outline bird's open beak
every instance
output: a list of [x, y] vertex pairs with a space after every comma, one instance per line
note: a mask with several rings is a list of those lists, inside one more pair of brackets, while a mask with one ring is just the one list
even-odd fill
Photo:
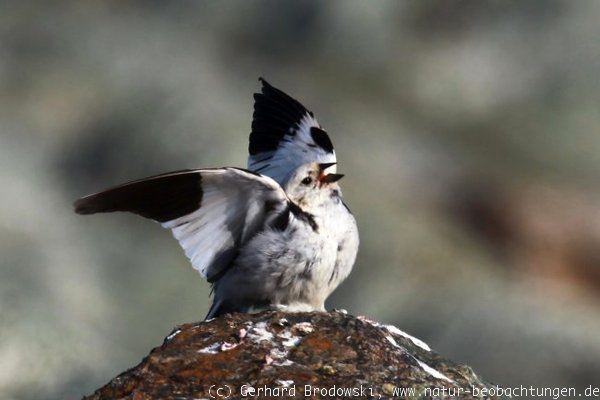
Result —
[[328, 168], [332, 166], [338, 164], [335, 162], [331, 162], [333, 163], [321, 163], [320, 162], [319, 167], [321, 171], [322, 172], [323, 172]]
[[332, 183], [337, 181], [341, 179], [344, 175], [342, 174], [331, 173], [329, 174], [325, 174], [325, 170], [335, 165], [336, 165], [336, 161], [331, 163], [321, 163], [320, 162], [319, 167], [321, 171], [319, 178], [319, 180], [321, 184]]
[[322, 176], [318, 180], [322, 183], [332, 183], [337, 181], [341, 179], [341, 178], [345, 176], [343, 174], [339, 174], [335, 174], [320, 175]]

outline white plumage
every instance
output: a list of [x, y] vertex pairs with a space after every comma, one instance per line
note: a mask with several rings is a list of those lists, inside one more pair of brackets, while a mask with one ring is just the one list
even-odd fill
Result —
[[[269, 201], [284, 208], [287, 198], [282, 188], [269, 177], [253, 175], [245, 171], [234, 168], [224, 168], [209, 170], [197, 170], [192, 173], [201, 174], [202, 199], [200, 208], [190, 214], [162, 223], [163, 227], [172, 230], [174, 236], [179, 242], [193, 266], [204, 277], [210, 280], [231, 262], [233, 254], [229, 255], [236, 247], [245, 242], [264, 224], [265, 214], [265, 206]], [[220, 254], [222, 259], [214, 259]]]

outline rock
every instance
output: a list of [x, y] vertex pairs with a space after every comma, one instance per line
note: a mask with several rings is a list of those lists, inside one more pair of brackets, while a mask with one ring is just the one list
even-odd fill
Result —
[[323, 313], [287, 313], [269, 311], [256, 314], [233, 314], [209, 321], [182, 325], [177, 328], [137, 366], [121, 374], [86, 399], [132, 399], [273, 398], [412, 398], [416, 399], [437, 398], [491, 398], [473, 395], [495, 387], [483, 381], [469, 368], [443, 358], [430, 350], [426, 344], [394, 327], [379, 324], [367, 319], [339, 312]]

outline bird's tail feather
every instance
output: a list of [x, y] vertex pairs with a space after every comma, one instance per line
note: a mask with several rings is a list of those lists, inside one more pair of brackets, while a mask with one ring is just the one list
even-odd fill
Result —
[[216, 318], [228, 313], [238, 312], [245, 313], [249, 311], [251, 307], [246, 305], [236, 304], [230, 301], [224, 300], [219, 300], [215, 299], [205, 318], [205, 320]]
[[219, 317], [225, 314], [237, 312], [242, 313], [255, 313], [267, 310], [272, 309], [269, 301], [256, 301], [252, 302], [246, 301], [235, 301], [224, 299], [215, 299], [205, 318], [207, 320]]

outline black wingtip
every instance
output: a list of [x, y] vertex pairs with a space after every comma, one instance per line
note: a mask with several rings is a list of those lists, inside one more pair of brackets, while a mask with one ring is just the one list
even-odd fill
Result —
[[73, 203], [74, 213], [82, 215], [87, 215], [99, 213], [109, 211], [110, 208], [108, 203], [104, 202], [101, 196], [103, 192], [99, 193], [88, 195], [78, 199]]
[[121, 185], [76, 200], [73, 205], [75, 213], [83, 215], [120, 211], [130, 212], [160, 222], [165, 222], [182, 216], [197, 210], [200, 206], [203, 194], [201, 183], [202, 175], [195, 170], [182, 170], [146, 178]]
[[263, 84], [259, 93], [254, 93], [254, 109], [252, 127], [252, 131], [249, 139], [249, 153], [253, 155], [264, 152], [273, 151], [277, 148], [281, 139], [292, 130], [296, 129], [301, 120], [307, 115], [314, 115], [299, 102], [281, 90], [276, 88], [267, 82], [262, 76], [257, 79]]
[[87, 198], [84, 197], [77, 200], [73, 203], [73, 207], [74, 211], [76, 214], [85, 215], [93, 214], [97, 212], [94, 208], [89, 202]]
[[264, 95], [265, 93], [265, 88], [268, 92], [268, 90], [279, 90], [272, 85], [264, 78], [262, 77], [257, 78], [262, 85], [261, 91]]

